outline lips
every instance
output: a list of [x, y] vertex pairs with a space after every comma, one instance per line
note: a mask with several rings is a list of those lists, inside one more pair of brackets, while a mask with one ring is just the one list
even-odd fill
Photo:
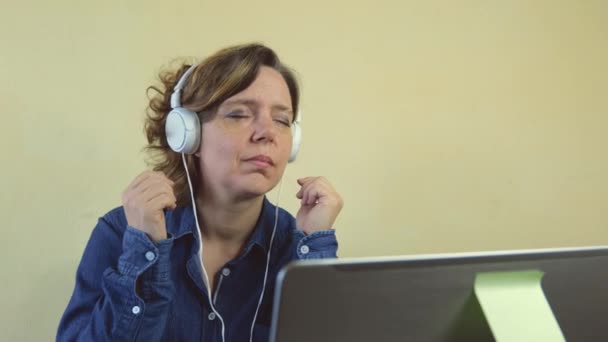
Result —
[[246, 159], [245, 161], [253, 163], [259, 166], [274, 166], [274, 161], [269, 156], [263, 155], [258, 155], [251, 158]]

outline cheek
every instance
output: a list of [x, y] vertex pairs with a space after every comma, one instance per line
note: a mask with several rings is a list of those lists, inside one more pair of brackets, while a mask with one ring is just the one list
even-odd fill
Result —
[[287, 156], [287, 158], [289, 157], [292, 147], [292, 145], [293, 139], [291, 135], [287, 135], [284, 139], [282, 144], [280, 145], [282, 146], [281, 151], [283, 154]]
[[203, 139], [201, 150], [201, 156], [206, 160], [206, 164], [209, 166], [229, 165], [234, 163], [239, 158], [240, 146], [238, 140], [225, 136], [215, 136], [209, 135]]

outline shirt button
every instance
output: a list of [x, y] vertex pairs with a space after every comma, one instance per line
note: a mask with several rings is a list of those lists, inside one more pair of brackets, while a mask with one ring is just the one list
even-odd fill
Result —
[[153, 261], [155, 257], [155, 253], [151, 251], [149, 251], [145, 253], [145, 258], [149, 261]]
[[302, 245], [300, 248], [301, 255], [302, 254], [308, 254], [310, 251], [309, 247], [306, 245]]
[[230, 275], [231, 272], [229, 268], [224, 268], [222, 271], [222, 275], [226, 277]]
[[215, 319], [216, 318], [216, 314], [213, 312], [212, 312], [208, 315], [208, 319], [211, 321]]
[[136, 315], [140, 313], [141, 310], [139, 306], [133, 306], [132, 309], [132, 313]]

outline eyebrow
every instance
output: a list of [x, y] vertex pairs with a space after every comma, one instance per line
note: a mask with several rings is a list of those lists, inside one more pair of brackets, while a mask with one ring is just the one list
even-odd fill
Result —
[[[220, 106], [228, 105], [241, 104], [249, 106], [258, 106], [258, 102], [254, 100], [250, 99], [235, 99], [231, 100], [227, 100]], [[271, 107], [275, 110], [286, 111], [293, 114], [293, 110], [289, 107], [284, 105], [278, 104], [276, 104]]]

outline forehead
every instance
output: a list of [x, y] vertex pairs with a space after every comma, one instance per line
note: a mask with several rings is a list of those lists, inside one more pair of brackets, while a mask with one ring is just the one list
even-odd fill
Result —
[[282, 75], [276, 70], [266, 66], [262, 66], [254, 81], [244, 90], [227, 99], [222, 105], [227, 104], [243, 102], [247, 102], [251, 104], [257, 104], [258, 106], [279, 107], [284, 107], [291, 110], [291, 96], [286, 82]]

